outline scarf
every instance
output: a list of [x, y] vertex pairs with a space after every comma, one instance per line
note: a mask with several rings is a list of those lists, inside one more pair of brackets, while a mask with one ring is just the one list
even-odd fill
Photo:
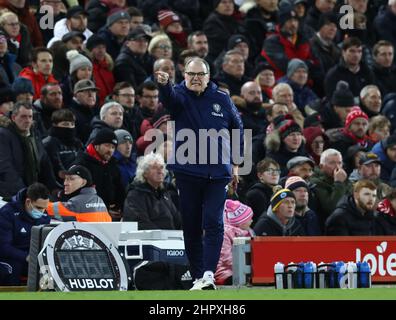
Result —
[[63, 143], [68, 146], [73, 146], [77, 145], [76, 140], [76, 130], [77, 129], [73, 128], [52, 127], [51, 127], [49, 131], [50, 135], [57, 138]]
[[363, 147], [367, 148], [368, 146], [369, 137], [366, 134], [363, 138], [359, 138], [357, 137], [352, 133], [348, 130], [344, 128], [342, 128], [342, 130], [343, 134], [352, 139], [355, 143], [356, 144], [358, 144]]
[[392, 206], [391, 201], [388, 199], [383, 199], [378, 205], [377, 210], [380, 212], [390, 216], [391, 217], [395, 217], [396, 215], [396, 213]]
[[39, 155], [35, 139], [33, 135], [25, 136], [22, 135], [14, 123], [11, 123], [8, 129], [14, 133], [18, 139], [20, 141], [23, 153], [23, 179], [26, 186], [30, 185], [33, 183], [38, 181], [39, 174], [40, 172]]
[[92, 143], [87, 146], [86, 150], [89, 155], [94, 158], [102, 164], [104, 165], [108, 163], [108, 161], [103, 160], [97, 152], [93, 144]]

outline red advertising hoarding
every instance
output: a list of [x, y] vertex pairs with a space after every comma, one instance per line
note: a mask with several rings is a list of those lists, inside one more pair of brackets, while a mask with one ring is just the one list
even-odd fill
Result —
[[252, 284], [268, 284], [274, 282], [274, 266], [277, 262], [281, 262], [285, 264], [292, 262], [296, 263], [312, 261], [317, 264], [321, 262], [327, 263], [337, 261], [367, 261], [370, 265], [372, 272], [372, 282], [396, 282], [396, 236], [354, 237], [257, 237], [251, 240]]

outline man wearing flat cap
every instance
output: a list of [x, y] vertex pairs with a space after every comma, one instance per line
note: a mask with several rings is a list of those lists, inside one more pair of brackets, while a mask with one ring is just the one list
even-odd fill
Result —
[[79, 153], [74, 164], [81, 165], [87, 168], [92, 175], [92, 181], [96, 188], [98, 196], [102, 198], [108, 210], [114, 221], [119, 221], [122, 216], [121, 210], [125, 196], [125, 190], [122, 184], [120, 173], [113, 155], [118, 143], [117, 137], [113, 131], [109, 129], [101, 129], [96, 135], [92, 143], [89, 144], [84, 152]]
[[152, 73], [152, 59], [147, 55], [148, 44], [151, 38], [151, 36], [147, 34], [143, 28], [139, 27], [129, 33], [118, 57], [115, 62], [114, 75], [117, 82], [125, 81], [130, 83], [135, 89], [146, 80], [145, 79]]
[[92, 130], [91, 126], [91, 122], [95, 115], [99, 114], [98, 108], [96, 108], [97, 100], [97, 93], [98, 89], [95, 84], [92, 80], [85, 79], [77, 82], [74, 87], [74, 96], [70, 106], [71, 111], [73, 112], [76, 118], [76, 129], [78, 138], [84, 143], [87, 141], [90, 134]]

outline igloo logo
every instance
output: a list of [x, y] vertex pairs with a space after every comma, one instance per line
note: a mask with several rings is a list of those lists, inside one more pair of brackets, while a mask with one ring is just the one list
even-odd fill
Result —
[[377, 273], [381, 276], [385, 276], [387, 275], [392, 276], [396, 276], [396, 253], [391, 253], [387, 252], [388, 243], [385, 241], [376, 246], [376, 254], [371, 253], [367, 253], [362, 258], [363, 253], [362, 253], [361, 249], [357, 248], [356, 251], [356, 261], [364, 261], [368, 262], [371, 268], [371, 274], [373, 275]]

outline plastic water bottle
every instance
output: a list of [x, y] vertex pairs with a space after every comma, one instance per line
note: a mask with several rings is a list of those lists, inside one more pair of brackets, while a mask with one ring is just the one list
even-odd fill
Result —
[[295, 273], [297, 272], [298, 266], [293, 262], [292, 262], [288, 264], [285, 269], [287, 282], [286, 280], [287, 285], [287, 289], [291, 289], [295, 287], [295, 280], [294, 282]]
[[277, 289], [284, 289], [284, 275], [285, 277], [284, 268], [284, 264], [280, 262], [279, 262], [274, 265], [275, 287]]
[[346, 265], [343, 261], [339, 261], [337, 262], [336, 263], [336, 268], [337, 280], [336, 287], [341, 288], [347, 288], [347, 283], [346, 285], [347, 279], [347, 274]]
[[356, 263], [352, 262], [348, 262], [347, 267], [347, 271], [348, 287], [349, 289], [353, 289], [358, 287], [357, 284], [357, 267]]
[[294, 275], [294, 288], [304, 288], [304, 263], [302, 262], [297, 265], [297, 269]]
[[358, 287], [361, 288], [370, 288], [371, 286], [371, 270], [369, 264], [365, 261], [361, 262], [359, 262], [357, 263], [358, 275]]
[[317, 282], [318, 288], [325, 288], [327, 287], [326, 282], [326, 276], [328, 272], [328, 264], [323, 263], [325, 262], [320, 262], [317, 267]]
[[316, 267], [313, 262], [308, 262], [304, 264], [303, 263], [304, 279], [304, 288], [314, 288], [315, 286], [315, 271]]

